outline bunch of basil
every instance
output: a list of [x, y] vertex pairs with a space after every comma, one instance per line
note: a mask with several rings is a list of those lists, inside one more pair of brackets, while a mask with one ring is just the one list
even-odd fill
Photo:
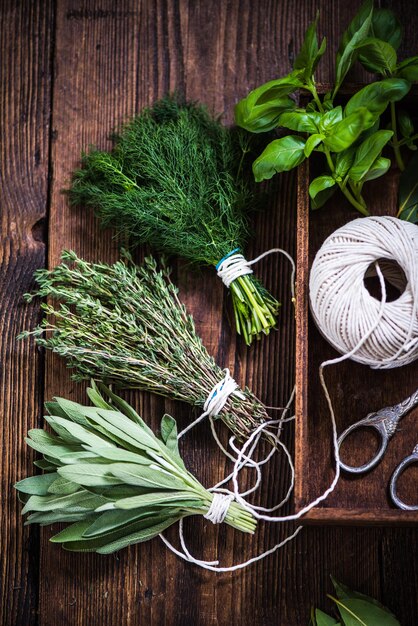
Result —
[[[351, 204], [363, 214], [369, 215], [362, 193], [363, 183], [381, 176], [387, 172], [391, 164], [390, 160], [382, 155], [382, 150], [389, 142], [393, 148], [399, 168], [404, 169], [401, 146], [416, 150], [413, 121], [406, 111], [396, 111], [395, 104], [407, 94], [413, 81], [418, 80], [418, 55], [398, 63], [396, 51], [400, 44], [402, 36], [401, 26], [391, 10], [374, 8], [372, 1], [367, 0], [343, 34], [336, 57], [336, 74], [334, 88], [320, 97], [314, 77], [315, 70], [326, 49], [326, 38], [319, 45], [316, 31], [318, 18], [309, 26], [301, 49], [294, 62], [294, 70], [285, 77], [273, 80], [257, 88], [237, 104], [235, 111], [236, 123], [251, 132], [257, 133], [266, 132], [278, 127], [298, 132], [304, 135], [288, 134], [272, 141], [253, 164], [254, 177], [259, 182], [270, 178], [277, 172], [288, 171], [298, 166], [314, 152], [323, 153], [326, 163], [326, 170], [311, 182], [309, 189], [313, 209], [321, 207], [338, 187]], [[379, 75], [378, 79], [356, 92], [344, 106], [335, 104], [335, 99], [348, 72], [357, 59], [369, 71]], [[417, 198], [412, 212], [410, 199], [400, 212], [400, 218], [418, 221]], [[307, 91], [311, 97], [304, 108], [298, 107], [291, 95], [299, 90]], [[391, 119], [385, 128], [381, 128], [381, 116], [389, 106]]]
[[340, 615], [338, 619], [330, 616], [319, 609], [312, 609], [310, 622], [309, 626], [400, 626], [399, 622], [389, 610], [376, 600], [360, 593], [351, 590], [331, 577], [335, 589], [336, 597], [329, 596], [335, 603]]

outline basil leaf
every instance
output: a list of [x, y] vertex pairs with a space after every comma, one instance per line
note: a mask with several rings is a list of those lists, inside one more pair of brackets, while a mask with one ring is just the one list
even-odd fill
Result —
[[385, 174], [389, 170], [391, 163], [390, 159], [382, 157], [378, 157], [374, 162], [365, 175], [363, 176], [362, 181], [364, 182], [375, 179]]
[[361, 107], [366, 107], [376, 117], [381, 115], [390, 102], [395, 102], [403, 98], [408, 92], [411, 86], [409, 82], [401, 78], [389, 78], [371, 84], [364, 87], [350, 98], [345, 107], [345, 114], [348, 115], [356, 111]]
[[253, 171], [255, 179], [258, 182], [271, 178], [277, 172], [289, 171], [304, 161], [305, 157], [304, 153], [305, 141], [301, 137], [290, 135], [271, 142], [257, 159], [253, 162]]
[[413, 134], [414, 130], [414, 126], [411, 117], [407, 111], [403, 110], [398, 110], [397, 113], [398, 125], [401, 133], [404, 138], [409, 138]]
[[249, 93], [247, 97], [238, 102], [235, 108], [235, 121], [237, 125], [251, 132], [257, 133], [269, 131], [276, 127], [280, 116], [284, 111], [293, 109], [297, 106], [294, 101], [287, 96], [303, 86], [303, 82], [299, 78], [300, 72], [293, 72], [285, 77], [267, 82]]
[[318, 193], [315, 198], [311, 199], [311, 209], [316, 210], [320, 208], [330, 199], [337, 189], [337, 185], [332, 187], [329, 187]]
[[414, 56], [407, 59], [400, 63], [397, 67], [397, 76], [405, 79], [411, 82], [418, 81], [418, 56]]
[[344, 118], [338, 123], [331, 128], [331, 132], [324, 138], [324, 143], [328, 148], [334, 152], [340, 152], [351, 146], [360, 135], [369, 122], [371, 116], [365, 107], [361, 107], [356, 111]]
[[322, 142], [325, 137], [325, 135], [320, 133], [315, 133], [310, 136], [306, 141], [304, 149], [304, 153], [306, 157], [309, 157], [314, 149]]
[[345, 626], [368, 626], [374, 624], [381, 626], [400, 626], [400, 624], [393, 614], [379, 606], [364, 599], [354, 598], [347, 598], [343, 600], [335, 600], [340, 614]]
[[331, 109], [324, 114], [321, 119], [319, 125], [320, 130], [324, 132], [329, 131], [332, 127], [343, 119], [343, 112], [341, 106], [338, 106]]
[[373, 4], [371, 0], [367, 0], [362, 6], [343, 35], [341, 41], [336, 57], [336, 78], [333, 96], [334, 97], [339, 89], [347, 73], [356, 59], [357, 55], [356, 46], [362, 42], [367, 37], [369, 33], [373, 11]]
[[367, 38], [355, 47], [359, 52], [359, 61], [369, 72], [383, 74], [386, 72], [392, 73], [395, 69], [397, 60], [397, 55], [395, 49], [388, 43], [379, 39], [373, 38]]
[[335, 174], [340, 177], [343, 178], [351, 167], [353, 163], [356, 152], [355, 146], [351, 146], [351, 147], [337, 154], [335, 165]]
[[396, 50], [398, 49], [402, 38], [402, 28], [400, 23], [395, 14], [390, 9], [380, 8], [374, 8], [372, 18], [371, 28], [370, 31], [373, 36], [383, 41], [388, 43]]
[[319, 609], [316, 609], [315, 614], [316, 626], [340, 626], [341, 623], [330, 616], [326, 614]]
[[279, 118], [278, 125], [294, 131], [302, 132], [315, 133], [318, 131], [318, 125], [321, 118], [320, 114], [316, 112], [307, 112], [303, 109], [283, 113]]
[[358, 147], [353, 164], [349, 171], [350, 178], [355, 181], [360, 181], [367, 173], [375, 161], [380, 155], [383, 148], [393, 135], [393, 131], [381, 130], [369, 137]]
[[318, 41], [316, 31], [319, 15], [318, 11], [316, 17], [307, 29], [302, 47], [294, 62], [294, 68], [297, 69], [304, 70], [303, 75], [306, 81], [312, 76], [318, 64], [320, 59], [325, 52], [326, 48], [326, 38], [322, 40], [320, 48], [318, 48]]
[[410, 160], [404, 172], [402, 173], [399, 184], [399, 205], [398, 218], [414, 223], [418, 223], [418, 153], [416, 153]]
[[327, 175], [321, 175], [312, 181], [309, 186], [309, 194], [312, 199], [315, 199], [319, 192], [323, 191], [336, 185], [336, 181], [331, 176]]

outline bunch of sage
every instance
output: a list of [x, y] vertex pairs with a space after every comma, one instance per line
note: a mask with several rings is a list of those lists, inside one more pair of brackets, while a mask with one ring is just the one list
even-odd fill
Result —
[[[24, 504], [22, 514], [28, 513], [27, 523], [44, 525], [61, 522], [71, 524], [51, 538], [51, 542], [60, 543], [68, 550], [108, 554], [132, 544], [146, 541], [158, 535], [168, 527], [186, 516], [207, 514], [215, 495], [206, 490], [186, 468], [178, 450], [176, 421], [167, 414], [162, 419], [158, 438], [128, 403], [103, 386], [99, 389], [94, 385], [87, 391], [93, 406], [85, 406], [60, 398], [45, 404], [49, 414], [45, 418], [53, 433], [38, 428], [28, 432], [27, 444], [44, 456], [34, 464], [45, 472], [22, 480], [15, 485]], [[253, 533], [256, 527], [256, 521], [251, 513], [235, 502], [231, 502], [223, 521], [242, 532]]]
[[[381, 154], [387, 143], [392, 146], [400, 170], [405, 169], [401, 150], [403, 146], [415, 150], [416, 134], [411, 116], [403, 109], [396, 113], [395, 103], [403, 99], [410, 89], [412, 82], [418, 80], [418, 55], [399, 62], [397, 52], [402, 36], [401, 25], [391, 10], [374, 8], [371, 0], [366, 1], [343, 34], [336, 57], [336, 73], [334, 88], [321, 96], [318, 92], [314, 74], [319, 63], [326, 50], [326, 38], [319, 44], [317, 34], [318, 16], [308, 29], [301, 49], [294, 62], [293, 71], [286, 76], [269, 82], [254, 90], [235, 107], [236, 124], [254, 133], [261, 133], [277, 128], [295, 131], [302, 134], [288, 134], [272, 141], [253, 163], [253, 173], [257, 182], [269, 179], [277, 172], [288, 171], [298, 166], [314, 153], [322, 154], [325, 161], [325, 170], [309, 184], [309, 192], [313, 209], [322, 207], [338, 187], [354, 208], [364, 215], [369, 215], [362, 192], [364, 184], [385, 174], [391, 166], [391, 160]], [[343, 106], [335, 101], [348, 72], [357, 59], [369, 71], [379, 75], [377, 80], [360, 89]], [[291, 95], [300, 90], [310, 95], [305, 107], [298, 107]], [[416, 221], [417, 211], [399, 211], [399, 217]], [[381, 117], [389, 106], [390, 118], [387, 123]]]
[[[103, 225], [112, 227], [134, 244], [147, 243], [161, 253], [180, 256], [195, 264], [215, 266], [217, 270], [233, 255], [242, 250], [248, 236], [248, 211], [256, 202], [248, 177], [243, 175], [248, 151], [248, 137], [240, 130], [228, 129], [215, 119], [200, 105], [182, 102], [179, 97], [167, 97], [159, 101], [126, 124], [115, 138], [114, 149], [110, 152], [92, 150], [82, 158], [82, 168], [74, 173], [70, 194], [71, 203], [94, 208]], [[231, 294], [237, 332], [243, 336], [248, 345], [262, 333], [267, 334], [275, 326], [279, 305], [248, 269], [247, 275], [238, 275], [228, 284]]]
[[[51, 270], [39, 270], [34, 274], [38, 285], [37, 293], [25, 295], [29, 301], [36, 295], [49, 300], [41, 305], [47, 316], [34, 331], [21, 333], [20, 337], [34, 335], [38, 344], [66, 358], [70, 367], [75, 369], [74, 380], [93, 378], [125, 387], [136, 388], [183, 401], [194, 406], [203, 407], [215, 386], [224, 379], [224, 372], [209, 355], [195, 329], [194, 321], [178, 298], [178, 290], [170, 280], [170, 270], [163, 264], [159, 272], [154, 258], [147, 257], [141, 267], [134, 265], [128, 257], [111, 265], [103, 263], [90, 263], [78, 258], [74, 252], [63, 252], [61, 264]], [[268, 419], [265, 408], [249, 389], [245, 388], [239, 396], [231, 393], [219, 416], [241, 441], [261, 423]]]

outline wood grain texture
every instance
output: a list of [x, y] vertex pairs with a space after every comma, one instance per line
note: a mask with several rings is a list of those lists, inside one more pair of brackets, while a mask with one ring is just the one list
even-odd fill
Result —
[[0, 147], [0, 210], [1, 228], [0, 265], [0, 380], [1, 502], [0, 525], [0, 624], [35, 624], [38, 596], [39, 539], [38, 530], [23, 526], [20, 510], [13, 484], [32, 472], [33, 455], [26, 450], [23, 444], [27, 430], [38, 424], [43, 396], [43, 358], [30, 341], [30, 346], [16, 340], [16, 335], [23, 330], [34, 325], [38, 318], [38, 305], [24, 305], [23, 294], [33, 288], [32, 271], [45, 265], [44, 221], [47, 215], [50, 102], [50, 66], [52, 55], [52, 32], [49, 25], [53, 17], [53, 2], [26, 5], [12, 2], [3, 2], [0, 20], [0, 71], [2, 88], [0, 94], [0, 113], [2, 136]]
[[[309, 2], [230, 0], [224, 3], [180, 0], [57, 0], [54, 20], [48, 3], [21, 3], [3, 14], [5, 27], [2, 59], [10, 86], [10, 101], [2, 110], [9, 143], [2, 145], [2, 161], [12, 155], [8, 169], [7, 206], [1, 232], [9, 243], [2, 249], [2, 276], [9, 287], [9, 302], [2, 301], [3, 339], [1, 346], [2, 361], [16, 348], [9, 326], [27, 327], [35, 324], [36, 309], [18, 304], [18, 294], [11, 282], [21, 276], [24, 292], [31, 283], [32, 269], [44, 263], [44, 245], [24, 237], [25, 229], [45, 214], [48, 174], [50, 178], [48, 265], [55, 265], [63, 247], [72, 247], [86, 258], [113, 261], [119, 250], [111, 232], [102, 232], [90, 212], [70, 208], [61, 190], [66, 187], [81, 150], [92, 143], [106, 148], [110, 131], [127, 117], [169, 90], [180, 89], [189, 97], [201, 100], [231, 123], [234, 104], [254, 86], [286, 72], [318, 7], [321, 11], [321, 33], [327, 36], [331, 50], [359, 3], [327, 0]], [[3, 624], [51, 626], [161, 626], [239, 625], [246, 626], [305, 626], [312, 603], [327, 608], [325, 593], [331, 591], [329, 573], [353, 587], [381, 598], [397, 612], [403, 626], [415, 626], [418, 620], [416, 555], [417, 529], [308, 528], [281, 552], [243, 572], [216, 576], [190, 566], [166, 551], [158, 540], [108, 557], [67, 553], [47, 541], [55, 529], [43, 528], [38, 562], [36, 531], [30, 537], [22, 525], [14, 495], [9, 501], [12, 453], [20, 477], [32, 471], [22, 435], [40, 414], [41, 396], [63, 395], [76, 400], [84, 400], [84, 386], [73, 384], [63, 362], [47, 355], [45, 389], [33, 346], [25, 342], [12, 353], [13, 368], [8, 368], [3, 402], [6, 460], [3, 467], [2, 551], [8, 551], [0, 570], [7, 583], [2, 588]], [[257, 266], [257, 273], [283, 303], [279, 329], [249, 351], [237, 341], [228, 324], [229, 302], [222, 286], [212, 270], [191, 273], [182, 262], [174, 263], [175, 279], [206, 344], [221, 365], [231, 367], [238, 382], [249, 384], [267, 405], [283, 405], [292, 389], [294, 377], [294, 310], [289, 298], [289, 268], [283, 261], [271, 256]], [[296, 254], [296, 177], [293, 173], [276, 179], [273, 197], [253, 221], [255, 236], [248, 246], [248, 258], [276, 245]], [[263, 524], [252, 542], [229, 530], [201, 523], [185, 525], [192, 552], [209, 558], [216, 554], [225, 563], [241, 560], [273, 545], [294, 527]], [[223, 475], [227, 467], [204, 425], [182, 445], [186, 463], [208, 486]], [[193, 416], [188, 407], [146, 395], [128, 395], [154, 427], [165, 410], [184, 424]], [[278, 456], [267, 472], [259, 501], [272, 502], [283, 492], [289, 478], [286, 464]], [[414, 53], [417, 16], [405, 0], [402, 19], [407, 23], [405, 50]], [[27, 172], [33, 172], [32, 149], [36, 130], [40, 137], [42, 170], [33, 182]], [[47, 92], [51, 42], [54, 40], [52, 101]], [[331, 80], [334, 62], [325, 61], [319, 74], [322, 81]], [[29, 123], [18, 116], [30, 100], [32, 108]], [[16, 31], [19, 41], [5, 59], [4, 52]], [[11, 237], [13, 219], [19, 225], [19, 239]], [[350, 80], [363, 81], [366, 76], [356, 70]], [[51, 139], [51, 168], [47, 169], [48, 140]], [[26, 181], [18, 195], [16, 181]], [[39, 613], [35, 613], [39, 588]], [[10, 596], [12, 586], [21, 587]], [[175, 541], [175, 531], [167, 535]]]

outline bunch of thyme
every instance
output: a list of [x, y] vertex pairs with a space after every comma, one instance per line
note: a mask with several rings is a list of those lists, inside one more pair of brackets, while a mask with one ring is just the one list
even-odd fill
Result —
[[[181, 102], [178, 97], [166, 97], [128, 123], [115, 138], [115, 144], [111, 153], [95, 150], [82, 156], [82, 168], [75, 172], [69, 194], [72, 204], [93, 207], [105, 226], [111, 226], [134, 244], [149, 243], [158, 252], [176, 255], [198, 264], [217, 266], [225, 257], [242, 249], [248, 236], [247, 210], [254, 204], [253, 192], [243, 174], [243, 164], [249, 148], [244, 131], [228, 129], [215, 119], [201, 105]], [[279, 304], [251, 274], [237, 277], [230, 285], [237, 332], [242, 335], [248, 345], [262, 333], [268, 334], [275, 325]]]
[[[57, 522], [72, 523], [50, 540], [62, 544], [67, 550], [108, 554], [127, 546], [152, 539], [168, 527], [186, 516], [207, 514], [215, 495], [206, 490], [186, 468], [178, 450], [176, 421], [166, 414], [161, 421], [160, 438], [156, 436], [135, 411], [123, 400], [101, 385], [107, 400], [94, 385], [87, 392], [94, 406], [85, 406], [60, 398], [45, 404], [49, 414], [45, 419], [53, 430], [52, 434], [41, 429], [30, 430], [27, 444], [43, 454], [43, 459], [35, 462], [46, 473], [27, 478], [14, 485], [25, 503], [22, 513], [29, 513], [27, 523], [51, 524]], [[253, 533], [256, 527], [256, 521], [250, 512], [237, 503], [231, 502], [224, 518], [225, 523], [244, 532]]]
[[[29, 302], [36, 294], [57, 304], [42, 303], [46, 316], [40, 325], [32, 332], [25, 331], [20, 337], [34, 335], [38, 344], [66, 358], [70, 367], [75, 369], [74, 380], [96, 379], [128, 388], [136, 388], [183, 401], [194, 406], [202, 407], [215, 385], [224, 378], [224, 372], [209, 355], [195, 329], [193, 319], [178, 298], [177, 289], [170, 281], [168, 268], [163, 264], [159, 272], [154, 258], [147, 257], [141, 267], [134, 266], [126, 252], [127, 258], [112, 265], [101, 263], [90, 263], [78, 258], [74, 252], [66, 251], [62, 253], [62, 263], [51, 270], [39, 270], [34, 274], [38, 284], [37, 293], [25, 295]], [[243, 399], [232, 394], [219, 415], [235, 435], [242, 440], [267, 418], [266, 410], [249, 389], [245, 387]]]

